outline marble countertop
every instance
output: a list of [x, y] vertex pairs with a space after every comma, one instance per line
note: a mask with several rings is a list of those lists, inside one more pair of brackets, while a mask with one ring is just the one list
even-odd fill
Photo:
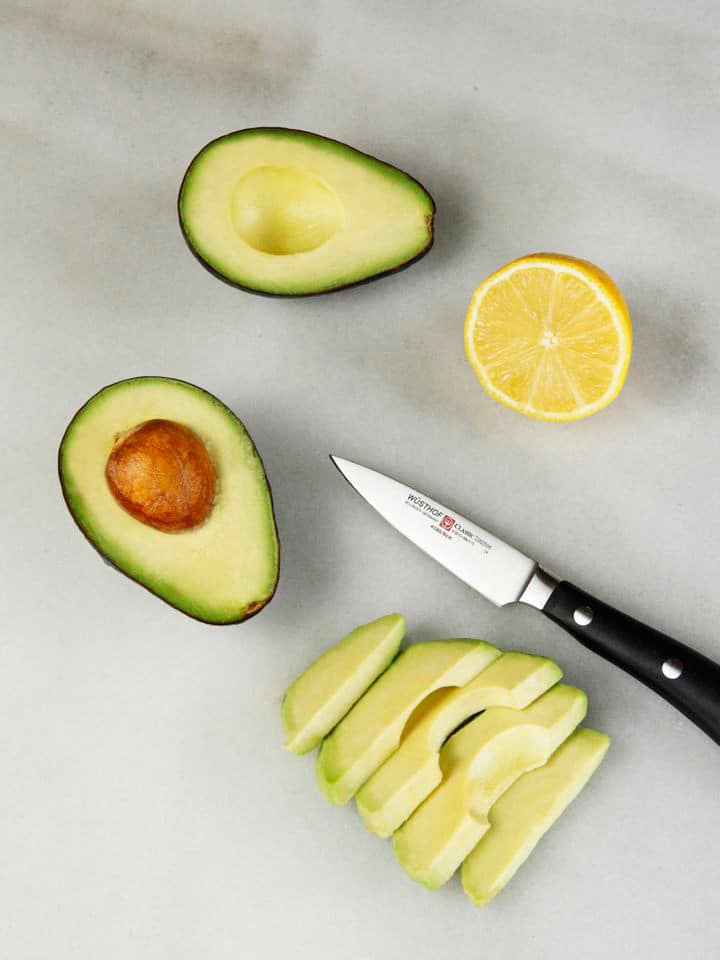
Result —
[[[0, 952], [13, 960], [234, 960], [238, 957], [370, 960], [434, 960], [450, 957], [694, 960], [717, 953], [720, 751], [680, 714], [526, 608], [494, 609], [394, 533], [342, 484], [326, 457], [330, 451], [374, 465], [443, 498], [610, 602], [720, 659], [717, 622], [720, 526], [720, 334], [718, 326], [720, 7], [712, 2], [529, 0], [446, 2], [141, 2], [10, 0], [0, 12], [3, 298], [0, 419], [3, 443], [0, 605], [0, 849]], [[284, 687], [309, 660], [356, 624], [397, 608], [407, 615], [412, 639], [468, 635], [553, 656], [590, 696], [589, 722], [614, 737], [606, 764], [504, 893], [485, 911], [474, 910], [455, 881], [434, 895], [406, 879], [386, 844], [367, 834], [353, 809], [327, 806], [314, 786], [313, 763], [283, 753], [278, 707]], [[236, 410], [256, 439], [273, 485], [284, 554], [277, 597], [259, 618], [221, 630], [189, 621], [99, 562], [66, 514], [55, 475], [56, 446], [72, 412], [103, 384], [147, 372], [182, 377], [210, 389]], [[215, 281], [188, 253], [176, 224], [175, 198], [184, 167], [200, 146], [223, 131], [261, 124], [291, 125], [336, 137], [405, 168], [427, 185], [438, 203], [436, 247], [425, 260], [396, 277], [324, 298], [281, 302], [249, 296]], [[484, 276], [511, 258], [542, 248], [572, 253], [600, 263], [625, 291], [634, 321], [635, 352], [626, 388], [608, 411], [568, 427], [545, 425], [513, 414], [487, 399], [463, 356], [462, 323], [471, 290]]]

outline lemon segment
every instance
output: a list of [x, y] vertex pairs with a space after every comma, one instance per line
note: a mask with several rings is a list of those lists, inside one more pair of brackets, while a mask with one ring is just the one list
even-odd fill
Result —
[[465, 320], [465, 345], [468, 358], [486, 391], [499, 402], [526, 415], [549, 421], [571, 421], [593, 414], [608, 405], [620, 392], [629, 367], [632, 340], [630, 314], [621, 293], [609, 276], [589, 262], [558, 254], [533, 254], [510, 263], [485, 280], [475, 291]]

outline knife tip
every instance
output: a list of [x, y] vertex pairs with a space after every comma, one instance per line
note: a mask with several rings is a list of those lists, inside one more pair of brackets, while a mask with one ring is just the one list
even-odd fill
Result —
[[343, 466], [350, 462], [343, 458], [333, 454], [328, 454], [329, 458], [336, 469], [340, 472], [343, 477], [347, 477]]

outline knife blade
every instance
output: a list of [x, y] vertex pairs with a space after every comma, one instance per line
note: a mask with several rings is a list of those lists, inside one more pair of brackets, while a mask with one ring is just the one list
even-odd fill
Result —
[[538, 568], [537, 563], [487, 530], [430, 497], [376, 471], [333, 455], [333, 463], [356, 491], [388, 522], [417, 546], [497, 606], [502, 606], [519, 600]]
[[720, 745], [720, 665], [685, 644], [671, 638], [604, 603], [568, 581], [559, 581], [537, 562], [476, 523], [432, 497], [368, 467], [331, 454], [331, 460], [343, 477], [387, 522], [426, 553], [498, 607], [519, 601], [535, 608], [593, 651], [628, 672], [685, 714]]

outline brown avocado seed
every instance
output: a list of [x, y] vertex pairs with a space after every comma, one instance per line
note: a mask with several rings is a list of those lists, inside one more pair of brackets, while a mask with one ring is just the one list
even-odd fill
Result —
[[216, 470], [203, 442], [194, 431], [179, 423], [162, 419], [153, 419], [139, 425], [116, 439], [106, 465], [105, 475], [110, 489], [117, 502], [136, 519], [161, 531], [178, 532], [193, 528], [204, 522], [212, 509], [216, 488]]

